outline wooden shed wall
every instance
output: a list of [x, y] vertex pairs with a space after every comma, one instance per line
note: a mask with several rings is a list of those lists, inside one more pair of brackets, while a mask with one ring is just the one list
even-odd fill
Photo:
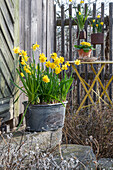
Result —
[[20, 0], [20, 47], [24, 49], [25, 50], [27, 50], [29, 55], [31, 54], [31, 45], [35, 43], [37, 41], [38, 44], [40, 44], [41, 50], [45, 55], [49, 57], [50, 54], [53, 50], [53, 45], [54, 39], [53, 41], [54, 27], [54, 1], [52, 0]]
[[[12, 50], [14, 46], [18, 45], [19, 41], [18, 16], [19, 8], [18, 10], [19, 4], [19, 0], [13, 1], [15, 0], [0, 0], [0, 118], [4, 118], [3, 122], [13, 118], [18, 115], [18, 105], [17, 103], [14, 107], [13, 102], [15, 97], [14, 95], [14, 91], [15, 89], [10, 80], [11, 78], [14, 82], [16, 75], [15, 77], [16, 60], [17, 60], [13, 53], [13, 50]], [[15, 109], [15, 113], [14, 111]]]

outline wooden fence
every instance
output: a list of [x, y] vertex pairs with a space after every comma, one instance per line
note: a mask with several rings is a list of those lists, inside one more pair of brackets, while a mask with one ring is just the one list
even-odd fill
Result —
[[[61, 7], [61, 18], [59, 19], [56, 18], [56, 4], [54, 7], [54, 51], [57, 52], [60, 50], [60, 55], [64, 56], [66, 60], [72, 61], [79, 57], [78, 56], [77, 52], [73, 51], [74, 44], [80, 44], [80, 40], [77, 40], [75, 43], [76, 38], [73, 40], [73, 30], [76, 28], [77, 31], [77, 26], [74, 20], [70, 17], [69, 17], [65, 19], [65, 9], [63, 4]], [[100, 56], [100, 60], [112, 60], [113, 58], [113, 3], [109, 3], [109, 16], [104, 17], [104, 3], [101, 3], [101, 21], [103, 21], [105, 26], [103, 29], [104, 34], [106, 38], [104, 44], [100, 45], [99, 49], [100, 51], [100, 55], [98, 54]], [[76, 79], [75, 77], [74, 85], [76, 85], [76, 87], [75, 88], [71, 94], [71, 100], [73, 104], [79, 105], [82, 99], [84, 94], [82, 88], [82, 87], [78, 78]], [[96, 13], [96, 5], [94, 2], [93, 7], [93, 13], [92, 11], [93, 16], [88, 18], [85, 24], [86, 36], [85, 42], [86, 41], [90, 41], [89, 36], [89, 30], [91, 31], [90, 27], [88, 23], [90, 23], [88, 21], [94, 18], [96, 18], [97, 14]], [[83, 65], [85, 66], [77, 67], [78, 70], [81, 75], [83, 74], [84, 75], [84, 79], [90, 84], [92, 80], [91, 80], [89, 72], [89, 69], [87, 65]], [[109, 70], [107, 70], [107, 72], [104, 70], [101, 75], [101, 78], [102, 82], [106, 84], [106, 80], [107, 81], [105, 77], [108, 77], [112, 75], [112, 64], [109, 65]], [[109, 95], [112, 100], [112, 82], [110, 85], [109, 91]], [[70, 3], [69, 8], [69, 16], [72, 16], [72, 6]], [[96, 50], [93, 52], [93, 56], [97, 57], [97, 45], [93, 47], [96, 48]], [[67, 31], [66, 33], [65, 29], [68, 28], [68, 37], [66, 40]], [[94, 101], [96, 100], [96, 96], [97, 95], [93, 94]], [[87, 4], [83, 4], [85, 5], [85, 11], [87, 8]], [[86, 101], [86, 106], [88, 103], [88, 98]], [[96, 90], [96, 84], [94, 87], [94, 90]], [[72, 68], [70, 68], [70, 73], [72, 70]], [[80, 5], [78, 5], [78, 7], [79, 9]], [[60, 36], [57, 35], [61, 34], [60, 35]], [[76, 34], [74, 36], [76, 37]], [[109, 74], [108, 75], [108, 76], [105, 75]], [[68, 46], [67, 44], [68, 41]], [[75, 100], [76, 97], [76, 102]]]
[[[16, 104], [14, 108], [13, 102], [14, 100], [14, 87], [11, 83], [10, 79], [15, 80], [15, 75], [16, 59], [13, 54], [13, 50], [14, 45], [17, 45], [19, 36], [18, 31], [18, 0], [15, 2], [12, 0], [1, 0], [0, 3], [0, 118], [3, 118], [2, 122], [6, 121], [13, 118], [17, 115], [18, 115], [18, 108]], [[15, 32], [16, 29], [16, 34]], [[14, 112], [15, 110], [15, 114]]]

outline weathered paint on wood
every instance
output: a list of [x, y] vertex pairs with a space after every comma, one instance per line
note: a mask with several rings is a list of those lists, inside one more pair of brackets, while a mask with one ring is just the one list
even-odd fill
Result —
[[[113, 58], [113, 3], [110, 3], [109, 6], [109, 35], [110, 39], [109, 37], [110, 45], [109, 57], [109, 61], [110, 59], [112, 62]], [[111, 100], [112, 98], [112, 82], [110, 85], [109, 93]], [[110, 67], [109, 71], [112, 76], [112, 65], [110, 65]]]
[[31, 45], [37, 42], [40, 46], [41, 52], [45, 53], [47, 57], [50, 57], [50, 53], [53, 51], [54, 33], [54, 4], [53, 0], [32, 0], [24, 1], [26, 0], [21, 0], [19, 1], [20, 5], [20, 14], [19, 12], [20, 18], [20, 47], [23, 49], [28, 51], [28, 55], [32, 56], [31, 55]]
[[0, 3], [0, 117], [3, 118], [3, 122], [13, 118], [17, 116], [19, 113], [19, 109], [17, 109], [18, 105], [18, 103], [14, 106], [13, 102], [15, 97], [14, 94], [15, 89], [10, 80], [10, 79], [15, 80], [15, 76], [17, 81], [17, 77], [15, 74], [15, 70], [17, 63], [17, 59], [14, 55], [12, 50], [14, 46], [18, 46], [19, 44], [19, 31], [18, 33], [19, 27], [18, 28], [19, 24], [18, 25], [19, 18], [19, 14], [18, 16], [19, 7], [18, 9], [19, 0], [14, 1], [14, 2], [11, 0], [1, 0]]

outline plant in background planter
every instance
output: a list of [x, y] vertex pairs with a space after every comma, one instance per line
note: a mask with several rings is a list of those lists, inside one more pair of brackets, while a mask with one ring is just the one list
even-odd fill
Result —
[[[70, 90], [73, 80], [72, 75], [72, 73], [70, 77], [67, 76], [66, 71], [70, 65], [68, 61], [64, 63], [64, 58], [60, 56], [59, 58], [56, 53], [51, 53], [51, 58], [48, 62], [46, 57], [43, 53], [39, 55], [39, 62], [37, 65], [34, 56], [34, 52], [35, 50], [39, 50], [39, 46], [37, 43], [32, 46], [32, 58], [31, 58], [27, 56], [27, 52], [23, 50], [20, 50], [18, 46], [13, 49], [17, 56], [18, 57], [22, 56], [21, 57], [21, 61], [19, 61], [19, 65], [20, 69], [16, 69], [21, 81], [23, 85], [22, 87], [21, 87], [13, 82], [14, 85], [19, 89], [28, 97], [28, 101], [23, 103], [25, 107], [25, 111], [22, 119], [20, 123], [20, 125], [23, 120], [24, 116], [26, 117], [26, 123], [29, 128], [30, 131], [40, 131], [55, 130], [63, 126], [64, 122], [65, 112], [65, 107], [67, 102], [66, 99], [67, 94]], [[61, 74], [61, 79], [59, 79], [59, 74]], [[37, 55], [37, 59], [38, 61], [38, 57]], [[29, 62], [29, 58], [31, 62]]]
[[74, 45], [74, 47], [78, 49], [79, 59], [91, 58], [90, 57], [92, 49], [93, 50], [94, 50], [93, 46], [88, 42], [81, 42], [80, 45]]
[[80, 39], [86, 39], [86, 31], [84, 29], [85, 23], [87, 19], [88, 15], [88, 9], [87, 7], [86, 12], [84, 7], [83, 4], [84, 6], [84, 1], [81, 1], [80, 4], [80, 10], [79, 8], [76, 12], [76, 15], [77, 21], [74, 17], [73, 19], [76, 23], [78, 27], [77, 38]]
[[104, 42], [104, 33], [102, 33], [102, 29], [104, 25], [104, 22], [101, 21], [100, 16], [99, 14], [97, 17], [97, 19], [93, 19], [91, 22], [91, 25], [93, 29], [93, 34], [91, 34], [91, 43], [95, 45], [98, 44], [103, 44]]

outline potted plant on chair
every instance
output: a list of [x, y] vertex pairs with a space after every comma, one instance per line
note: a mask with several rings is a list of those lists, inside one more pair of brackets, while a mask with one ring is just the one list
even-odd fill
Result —
[[93, 29], [93, 33], [91, 35], [91, 44], [95, 45], [98, 44], [103, 44], [104, 42], [104, 33], [102, 33], [102, 29], [104, 25], [104, 22], [101, 21], [100, 16], [99, 14], [97, 17], [97, 19], [93, 19], [91, 23], [91, 25]]
[[[25, 109], [23, 117], [19, 125], [20, 126], [25, 115], [26, 121], [26, 126], [30, 128], [28, 129], [31, 131], [43, 131], [56, 130], [60, 127], [63, 127], [64, 123], [65, 113], [66, 102], [67, 104], [66, 98], [67, 94], [70, 90], [73, 81], [72, 74], [68, 78], [66, 71], [70, 65], [69, 62], [64, 62], [64, 58], [60, 56], [59, 58], [56, 53], [52, 53], [51, 56], [50, 60], [48, 60], [48, 62], [46, 57], [43, 53], [39, 55], [39, 60], [38, 64], [36, 64], [36, 60], [34, 59], [34, 55], [35, 51], [39, 49], [39, 45], [37, 43], [32, 46], [32, 58], [31, 58], [27, 56], [27, 52], [23, 50], [20, 50], [19, 47], [14, 47], [14, 54], [15, 52], [18, 58], [22, 57], [21, 58], [21, 62], [19, 59], [19, 67], [21, 68], [16, 68], [18, 75], [23, 85], [21, 88], [19, 85], [12, 81], [13, 84], [23, 93], [28, 97], [28, 101], [23, 102]], [[61, 74], [61, 79], [59, 79], [59, 74]]]

